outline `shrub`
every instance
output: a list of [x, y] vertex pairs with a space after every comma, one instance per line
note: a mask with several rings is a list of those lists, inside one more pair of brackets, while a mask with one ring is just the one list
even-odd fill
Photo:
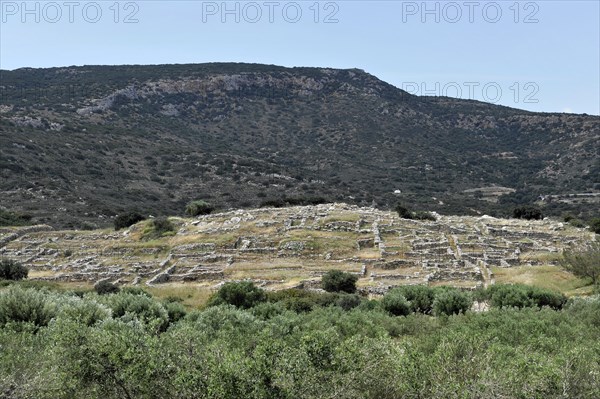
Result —
[[518, 284], [499, 284], [493, 285], [484, 290], [478, 292], [479, 300], [490, 300], [492, 307], [501, 308], [513, 307], [517, 308], [532, 307], [536, 306], [540, 308], [546, 306], [556, 310], [561, 309], [568, 299], [559, 292], [543, 288]]
[[493, 285], [488, 288], [489, 297], [491, 302], [491, 306], [498, 308], [505, 308], [514, 307], [518, 308], [531, 307], [534, 305], [533, 301], [528, 294], [527, 289], [521, 285]]
[[513, 210], [513, 218], [516, 218], [530, 220], [539, 220], [543, 219], [543, 214], [540, 208], [533, 206], [521, 206], [523, 207], [518, 207]]
[[425, 211], [419, 211], [413, 212], [404, 206], [400, 204], [396, 205], [395, 210], [398, 214], [400, 218], [406, 219], [423, 220], [428, 220], [435, 221], [436, 219], [432, 213]]
[[437, 294], [433, 303], [433, 311], [436, 316], [458, 314], [467, 312], [471, 307], [473, 303], [471, 296], [467, 293], [455, 289], [443, 290]]
[[212, 213], [214, 209], [212, 205], [202, 200], [196, 200], [187, 204], [185, 211], [186, 214], [192, 216], [206, 215]]
[[570, 219], [569, 224], [574, 227], [581, 228], [587, 227], [586, 226], [586, 225], [582, 220], [573, 218], [574, 219]]
[[395, 208], [395, 210], [398, 214], [400, 218], [409, 219], [413, 219], [413, 215], [411, 211], [410, 211], [404, 206], [400, 204], [398, 204]]
[[590, 221], [590, 229], [591, 231], [597, 233], [595, 234], [600, 234], [600, 218], [595, 218]]
[[276, 316], [281, 314], [285, 312], [285, 307], [280, 303], [263, 302], [265, 303], [260, 303], [255, 306], [251, 309], [252, 314], [258, 318], [262, 320], [267, 320], [271, 319]]
[[346, 311], [348, 311], [359, 306], [362, 301], [360, 296], [355, 294], [340, 294], [335, 304]]
[[0, 209], [0, 226], [18, 226], [29, 225], [31, 220], [31, 216], [29, 215], [21, 214], [5, 210]]
[[307, 297], [293, 297], [286, 299], [283, 303], [286, 309], [290, 310], [296, 313], [307, 313], [313, 310], [317, 305], [314, 301]]
[[185, 317], [187, 313], [184, 306], [180, 302], [166, 301], [162, 304], [167, 312], [169, 323], [173, 324]]
[[145, 217], [140, 214], [136, 212], [130, 212], [116, 216], [113, 223], [115, 228], [113, 229], [118, 230], [129, 227], [145, 219]]
[[410, 304], [399, 289], [392, 289], [385, 294], [382, 300], [382, 306], [384, 310], [395, 316], [405, 316], [411, 313], [411, 309]]
[[52, 318], [56, 316], [57, 311], [57, 307], [55, 302], [47, 292], [41, 291], [34, 289], [23, 289], [19, 287], [12, 287], [6, 291], [0, 293], [0, 325], [12, 322], [16, 322], [31, 323], [38, 327], [45, 326], [49, 323]]
[[173, 235], [175, 232], [175, 227], [168, 218], [164, 217], [159, 217], [152, 220], [142, 233], [142, 237], [147, 240], [150, 239], [156, 239], [164, 236]]
[[123, 293], [135, 295], [143, 295], [148, 297], [152, 297], [152, 294], [140, 287], [134, 286], [128, 286], [126, 287], [125, 287], [121, 290]]
[[24, 266], [18, 262], [10, 259], [0, 259], [0, 279], [11, 280], [22, 280], [28, 277], [28, 269]]
[[541, 308], [542, 307], [547, 306], [553, 309], [558, 310], [562, 309], [567, 300], [567, 299], [562, 293], [550, 290], [537, 287], [529, 287], [528, 291], [528, 295], [532, 300], [534, 304]]
[[314, 205], [323, 204], [328, 202], [325, 198], [321, 197], [305, 197], [289, 198], [286, 197], [278, 199], [271, 199], [264, 201], [260, 203], [260, 207], [272, 207], [279, 208], [289, 206], [295, 206]]
[[125, 321], [137, 320], [159, 331], [165, 331], [169, 324], [169, 316], [163, 305], [152, 298], [142, 295], [136, 295], [120, 293], [102, 298], [102, 302], [112, 309], [113, 318], [120, 318]]
[[426, 211], [418, 211], [413, 214], [413, 219], [419, 220], [423, 220], [436, 221], [436, 220], [435, 216], [431, 213]]
[[423, 285], [408, 285], [406, 286], [398, 287], [394, 289], [401, 293], [409, 302], [412, 312], [427, 314], [431, 314], [435, 297], [435, 290]]
[[344, 272], [337, 270], [331, 270], [326, 273], [322, 278], [321, 283], [323, 289], [329, 292], [339, 292], [354, 293], [356, 290], [356, 284], [358, 277], [349, 273]]
[[321, 292], [308, 291], [301, 289], [286, 289], [288, 290], [273, 291], [266, 293], [266, 296], [269, 301], [279, 303], [287, 309], [292, 310], [298, 313], [307, 312], [317, 307], [325, 307], [333, 305], [337, 305], [340, 298], [343, 294], [332, 293], [328, 292], [323, 293]]
[[162, 235], [165, 233], [176, 231], [174, 225], [170, 222], [168, 218], [164, 217], [160, 217], [153, 220], [152, 224], [156, 233], [160, 235]]
[[101, 280], [94, 285], [94, 290], [95, 290], [97, 294], [102, 295], [118, 293], [120, 291], [119, 287], [112, 283], [106, 280]]
[[229, 304], [244, 309], [251, 308], [257, 304], [266, 301], [265, 291], [257, 287], [252, 282], [246, 281], [242, 282], [229, 282], [224, 284], [209, 300], [208, 305], [213, 306], [224, 304]]
[[89, 298], [72, 297], [67, 300], [66, 304], [64, 299], [61, 300], [61, 306], [57, 317], [69, 319], [90, 327], [100, 321], [105, 320], [111, 317], [111, 312], [109, 308]]
[[596, 328], [600, 328], [600, 296], [596, 295], [597, 296], [585, 297], [575, 297], [568, 300], [564, 307], [566, 313], [573, 314], [575, 319], [588, 324]]

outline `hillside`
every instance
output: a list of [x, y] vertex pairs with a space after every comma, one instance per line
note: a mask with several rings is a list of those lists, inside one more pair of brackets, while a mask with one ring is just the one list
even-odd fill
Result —
[[337, 269], [357, 274], [359, 288], [366, 294], [381, 294], [391, 287], [405, 284], [448, 285], [466, 288], [487, 286], [508, 275], [512, 278], [521, 274], [554, 273], [551, 281], [526, 281], [518, 278], [514, 281], [533, 283], [564, 289], [560, 284], [573, 278], [555, 266], [563, 249], [579, 247], [593, 239], [593, 233], [564, 224], [551, 221], [506, 220], [489, 217], [456, 217], [438, 216], [436, 221], [418, 221], [401, 219], [394, 213], [342, 204], [325, 204], [314, 206], [233, 211], [191, 219], [171, 218], [176, 231], [157, 239], [145, 239], [150, 221], [143, 221], [123, 231], [56, 231], [46, 226], [7, 228], [0, 231], [0, 256], [17, 260], [30, 267], [30, 278], [45, 280], [91, 284], [104, 278], [119, 284], [137, 284], [155, 286], [174, 284], [180, 288], [187, 283], [211, 289], [226, 281], [253, 280], [257, 285], [270, 289], [297, 287], [318, 287], [322, 275], [328, 270]]
[[188, 200], [203, 198], [223, 209], [255, 207], [266, 201], [287, 197], [315, 197], [388, 209], [399, 201], [417, 209], [435, 210], [443, 214], [505, 214], [517, 204], [531, 203], [543, 196], [546, 213], [559, 215], [566, 210], [587, 218], [600, 207], [600, 116], [534, 113], [479, 102], [446, 98], [413, 96], [361, 70], [340, 70], [324, 68], [284, 68], [264, 64], [214, 64], [188, 65], [122, 66], [96, 66], [0, 71], [0, 183], [1, 207], [33, 215], [35, 223], [45, 223], [57, 227], [96, 228], [108, 225], [113, 215], [133, 208], [149, 214], [181, 214]]

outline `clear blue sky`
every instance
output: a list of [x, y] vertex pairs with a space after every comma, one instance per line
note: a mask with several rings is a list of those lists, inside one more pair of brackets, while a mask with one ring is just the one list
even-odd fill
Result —
[[229, 2], [149, 0], [145, 1], [106, 1], [66, 0], [29, 2], [0, 0], [0, 68], [67, 66], [71, 65], [193, 63], [228, 61], [265, 63], [287, 66], [317, 66], [343, 68], [360, 68], [390, 83], [416, 94], [450, 95], [478, 99], [534, 111], [600, 114], [600, 1], [459, 1], [417, 2], [403, 1], [249, 1]]

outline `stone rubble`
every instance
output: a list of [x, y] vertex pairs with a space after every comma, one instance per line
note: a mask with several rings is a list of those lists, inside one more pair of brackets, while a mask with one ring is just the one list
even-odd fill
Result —
[[62, 281], [96, 282], [103, 279], [121, 284], [162, 284], [174, 282], [191, 282], [213, 286], [224, 281], [251, 280], [264, 287], [277, 288], [299, 285], [318, 288], [319, 277], [329, 270], [340, 269], [357, 275], [362, 292], [377, 295], [394, 286], [405, 284], [452, 285], [470, 289], [495, 283], [492, 267], [504, 268], [555, 264], [563, 249], [579, 246], [592, 238], [592, 233], [549, 220], [539, 221], [507, 220], [485, 217], [436, 216], [437, 221], [420, 221], [400, 219], [395, 213], [343, 204], [325, 204], [313, 206], [236, 210], [190, 219], [175, 219], [179, 229], [175, 235], [150, 243], [138, 239], [141, 226], [133, 226], [125, 232], [89, 231], [53, 231], [48, 225], [0, 229], [0, 256], [13, 258], [26, 264], [30, 269], [31, 278]]

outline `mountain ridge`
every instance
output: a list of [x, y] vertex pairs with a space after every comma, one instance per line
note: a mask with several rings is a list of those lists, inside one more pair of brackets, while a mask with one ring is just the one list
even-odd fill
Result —
[[[39, 222], [62, 226], [101, 225], [115, 214], [134, 208], [149, 213], [181, 213], [187, 201], [203, 197], [221, 208], [252, 207], [272, 198], [318, 196], [366, 205], [373, 202], [386, 209], [398, 202], [444, 213], [507, 213], [514, 205], [537, 202], [540, 197], [600, 191], [600, 116], [532, 112], [475, 101], [440, 97], [414, 96], [361, 70], [306, 67], [288, 68], [261, 64], [213, 63], [135, 66], [92, 66], [0, 71], [0, 173], [4, 207], [33, 214]], [[598, 210], [597, 202], [570, 203], [568, 198], [537, 203], [553, 215], [568, 211], [585, 216]], [[50, 209], [41, 208], [40, 201], [47, 201]]]

